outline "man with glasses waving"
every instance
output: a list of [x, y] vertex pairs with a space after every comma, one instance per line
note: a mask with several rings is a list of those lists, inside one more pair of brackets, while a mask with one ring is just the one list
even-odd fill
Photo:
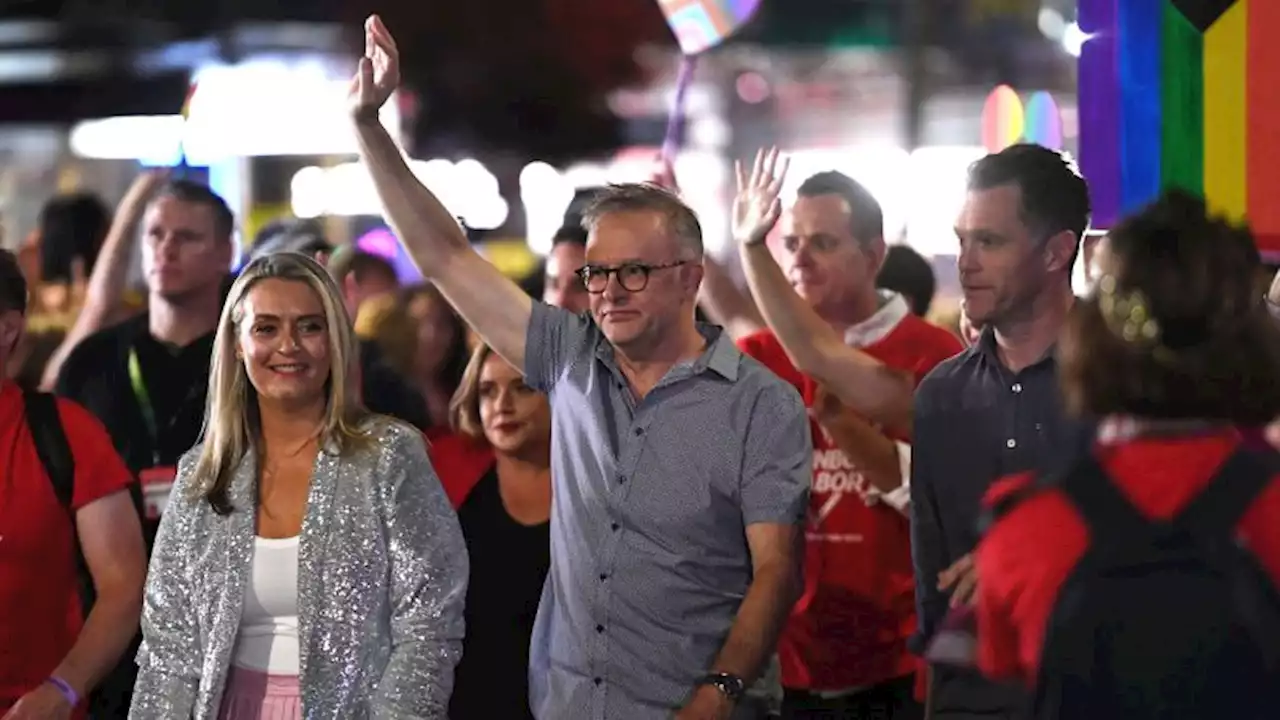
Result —
[[580, 316], [533, 300], [476, 253], [451, 215], [415, 177], [376, 116], [398, 81], [397, 47], [376, 16], [366, 24], [366, 55], [351, 88], [351, 107], [362, 152], [391, 224], [420, 268], [496, 352], [524, 371], [529, 386], [548, 393], [553, 407], [551, 565], [531, 643], [531, 707], [541, 720], [758, 717], [740, 698], [775, 647], [778, 631], [799, 591], [803, 523], [812, 463], [808, 421], [796, 390], [744, 355], [720, 329], [695, 323], [694, 308], [702, 275], [701, 228], [692, 210], [657, 186], [623, 184], [602, 191], [583, 218], [589, 233], [583, 277], [591, 312]]

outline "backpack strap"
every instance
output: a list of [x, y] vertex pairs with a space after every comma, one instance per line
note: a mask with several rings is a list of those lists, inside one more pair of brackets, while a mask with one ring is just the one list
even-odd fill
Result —
[[1133, 537], [1135, 533], [1151, 525], [1151, 521], [1139, 512], [1116, 486], [1107, 472], [1101, 465], [1094, 454], [1090, 453], [1081, 456], [1074, 468], [1062, 476], [1056, 487], [1067, 496], [1088, 526], [1094, 542], [1104, 541], [1108, 538], [1121, 540]]
[[1252, 450], [1241, 447], [1225, 460], [1208, 486], [1191, 501], [1175, 520], [1176, 524], [1194, 533], [1207, 535], [1224, 534], [1230, 535], [1258, 496], [1280, 472], [1280, 457], [1275, 452]]
[[57, 406], [57, 401], [53, 395], [24, 388], [23, 394], [26, 423], [31, 434], [36, 451], [61, 505], [71, 513], [74, 495], [74, 461]]

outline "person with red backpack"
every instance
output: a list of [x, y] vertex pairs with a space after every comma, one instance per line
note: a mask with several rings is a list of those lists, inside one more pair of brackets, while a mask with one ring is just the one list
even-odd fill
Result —
[[[39, 720], [86, 717], [91, 693], [122, 658], [139, 624], [146, 559], [140, 524], [128, 491], [134, 480], [113, 447], [105, 428], [84, 409], [72, 402], [25, 390], [5, 379], [0, 379], [0, 718], [7, 720]], [[0, 368], [4, 365], [25, 327], [27, 287], [13, 254], [0, 250]]]
[[993, 486], [987, 497], [991, 525], [977, 552], [977, 663], [990, 678], [1021, 680], [1029, 690], [1029, 717], [1059, 720], [1250, 720], [1276, 717], [1280, 694], [1280, 458], [1255, 431], [1280, 415], [1280, 337], [1251, 281], [1261, 262], [1249, 231], [1208, 216], [1203, 200], [1172, 192], [1112, 230], [1095, 292], [1076, 307], [1059, 346], [1065, 403], [1076, 416], [1100, 418], [1098, 436], [1058, 473], [1014, 476]]

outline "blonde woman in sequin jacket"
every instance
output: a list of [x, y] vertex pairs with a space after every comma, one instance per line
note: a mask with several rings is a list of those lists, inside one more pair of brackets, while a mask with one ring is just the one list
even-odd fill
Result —
[[222, 314], [213, 355], [204, 443], [183, 457], [171, 499], [163, 515], [146, 585], [140, 670], [130, 719], [242, 720], [246, 718], [445, 718], [463, 635], [463, 607], [469, 563], [458, 522], [426, 454], [424, 440], [416, 430], [363, 410], [357, 397], [355, 336], [334, 282], [318, 264], [301, 254], [282, 253], [253, 260], [234, 284]]

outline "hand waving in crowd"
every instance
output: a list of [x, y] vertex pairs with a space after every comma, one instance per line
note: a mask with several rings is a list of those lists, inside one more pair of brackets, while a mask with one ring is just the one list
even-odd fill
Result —
[[394, 39], [378, 15], [372, 15], [365, 21], [365, 55], [360, 60], [357, 72], [352, 80], [349, 92], [350, 111], [357, 120], [374, 117], [400, 83], [398, 50]]
[[766, 151], [757, 151], [750, 177], [746, 176], [740, 162], [735, 162], [738, 192], [733, 205], [733, 235], [738, 242], [747, 245], [762, 243], [779, 219], [781, 212], [780, 192], [789, 164], [789, 159], [783, 157], [779, 168], [780, 152], [776, 147]]

